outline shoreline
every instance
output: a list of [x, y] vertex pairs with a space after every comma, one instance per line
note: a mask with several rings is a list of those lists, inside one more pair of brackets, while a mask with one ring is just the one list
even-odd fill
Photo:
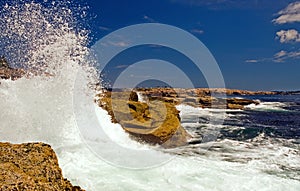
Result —
[[263, 90], [255, 91], [243, 89], [227, 88], [200, 88], [202, 87], [196, 88], [182, 88], [162, 87], [147, 87], [127, 88], [104, 88], [106, 87], [100, 89], [111, 92], [122, 92], [132, 90], [137, 91], [156, 90], [156, 91], [160, 90], [164, 91], [165, 90], [172, 90], [177, 92], [187, 91], [192, 92], [190, 91], [195, 91], [200, 92], [200, 93], [209, 95], [211, 93], [216, 94], [237, 95], [298, 95], [300, 94], [300, 90], [293, 90], [283, 91], [279, 90], [265, 91]]

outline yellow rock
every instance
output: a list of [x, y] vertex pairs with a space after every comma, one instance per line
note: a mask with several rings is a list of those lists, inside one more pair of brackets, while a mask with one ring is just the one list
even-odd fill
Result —
[[139, 141], [144, 142], [151, 144], [163, 144], [167, 147], [181, 146], [187, 143], [188, 134], [181, 126], [179, 112], [176, 108], [174, 102], [170, 102], [169, 100], [157, 99], [152, 98], [148, 103], [144, 103], [136, 101], [129, 101], [129, 97], [134, 97], [131, 92], [112, 92], [112, 95], [107, 94], [99, 101], [99, 105], [106, 110], [112, 117], [112, 121], [119, 124], [135, 139]]
[[59, 167], [57, 158], [55, 153], [48, 144], [40, 143], [14, 144], [4, 143], [0, 143], [0, 190], [7, 191], [15, 190], [30, 191], [63, 191], [67, 190], [80, 191], [84, 191], [77, 186], [72, 186], [68, 180], [63, 178], [61, 169]]

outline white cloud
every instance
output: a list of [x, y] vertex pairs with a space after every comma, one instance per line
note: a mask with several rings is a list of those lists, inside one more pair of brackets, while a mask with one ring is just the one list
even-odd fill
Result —
[[130, 44], [128, 42], [122, 41], [108, 41], [106, 42], [102, 42], [101, 45], [107, 47], [112, 47], [110, 46], [117, 47], [128, 47]]
[[294, 52], [290, 52], [289, 55], [290, 58], [300, 58], [300, 51], [296, 52], [298, 51]]
[[191, 32], [195, 34], [203, 34], [205, 32], [203, 30], [199, 29], [192, 29]]
[[262, 63], [267, 62], [286, 63], [288, 61], [297, 60], [297, 62], [300, 58], [300, 50], [296, 51], [292, 51], [290, 52], [283, 50], [282, 50], [275, 54], [274, 55], [274, 56], [270, 58], [266, 58], [256, 59], [247, 60], [244, 62], [249, 63]]
[[112, 30], [110, 28], [102, 26], [99, 26], [99, 29], [102, 31], [107, 31]]
[[260, 61], [261, 60], [257, 60], [251, 59], [252, 60], [247, 60], [244, 62], [249, 63], [256, 63]]
[[154, 19], [146, 15], [144, 15], [143, 18], [145, 20], [148, 22], [156, 22]]
[[129, 45], [129, 43], [123, 41], [115, 42], [110, 41], [109, 44], [113, 46], [120, 47], [128, 47]]
[[287, 55], [287, 52], [283, 50], [279, 52], [274, 55], [274, 58], [280, 58]]
[[294, 29], [291, 29], [286, 31], [284, 30], [278, 31], [276, 34], [279, 39], [281, 43], [298, 42], [300, 42], [300, 33], [298, 31]]
[[119, 65], [114, 68], [116, 69], [120, 69], [129, 67], [129, 65]]
[[278, 12], [278, 18], [274, 19], [273, 22], [277, 24], [283, 24], [287, 23], [300, 22], [300, 1], [298, 1], [290, 4], [284, 9]]
[[278, 62], [284, 62], [289, 59], [300, 59], [300, 51], [296, 51], [288, 52], [283, 50], [279, 52], [274, 55], [274, 57], [273, 61]]

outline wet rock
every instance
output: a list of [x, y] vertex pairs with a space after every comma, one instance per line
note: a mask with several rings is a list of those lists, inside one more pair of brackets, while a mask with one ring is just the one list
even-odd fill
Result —
[[228, 103], [227, 105], [227, 109], [240, 109], [240, 110], [244, 109], [244, 106], [242, 105], [236, 104], [232, 104]]
[[136, 101], [137, 103], [138, 99], [138, 96], [136, 92], [135, 91], [131, 91], [129, 96], [129, 100], [132, 101]]
[[17, 69], [2, 67], [0, 67], [0, 79], [10, 79], [15, 80], [24, 76], [27, 73], [22, 69]]
[[19, 69], [11, 68], [8, 63], [4, 57], [1, 57], [0, 60], [0, 79], [10, 79], [15, 80], [22, 77], [26, 74], [25, 70], [21, 69]]
[[259, 104], [259, 102], [254, 100], [247, 99], [233, 98], [229, 98], [228, 100], [227, 98], [227, 103], [230, 104], [232, 104], [244, 106], [252, 104], [256, 104], [255, 105]]
[[108, 112], [112, 117], [112, 121], [121, 125], [125, 131], [129, 133], [133, 139], [143, 142], [151, 144], [158, 144], [163, 145], [167, 147], [171, 147], [180, 146], [186, 144], [188, 138], [188, 134], [181, 126], [179, 112], [176, 108], [175, 105], [171, 99], [161, 99], [153, 97], [149, 101], [148, 103], [143, 103], [141, 102], [128, 100], [128, 92], [121, 92], [115, 93], [115, 91], [111, 97], [107, 96], [102, 97], [98, 102], [101, 107], [108, 111]]

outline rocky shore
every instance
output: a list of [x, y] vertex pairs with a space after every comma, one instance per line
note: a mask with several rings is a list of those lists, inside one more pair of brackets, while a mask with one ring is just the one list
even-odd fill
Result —
[[[101, 94], [97, 95], [97, 102], [99, 106], [108, 111], [112, 118], [112, 122], [120, 124], [124, 130], [130, 134], [133, 139], [150, 144], [158, 144], [168, 148], [180, 146], [187, 144], [190, 136], [181, 125], [179, 112], [176, 108], [176, 105], [181, 104], [189, 105], [194, 107], [224, 109], [244, 109], [245, 106], [252, 104], [259, 105], [258, 101], [248, 99], [234, 98], [215, 97], [211, 95], [222, 95], [220, 94], [231, 95], [255, 95], [259, 93], [240, 90], [212, 89], [212, 92], [208, 89], [195, 89], [151, 88], [139, 88], [130, 91], [126, 89], [114, 91], [108, 91], [104, 90]], [[266, 94], [272, 94], [272, 92], [262, 92]], [[144, 99], [143, 101], [139, 99]]]
[[126, 132], [128, 132], [132, 137], [134, 139], [141, 142], [145, 142], [151, 144], [159, 144], [165, 147], [172, 147], [185, 145], [189, 137], [188, 133], [185, 131], [180, 122], [179, 111], [176, 109], [175, 104], [159, 100], [154, 100], [150, 103], [145, 103], [138, 101], [138, 96], [136, 92], [121, 91], [116, 93], [106, 92], [99, 95], [98, 105], [108, 111], [112, 118], [112, 122], [120, 124]]
[[77, 186], [73, 186], [67, 179], [63, 178], [61, 170], [59, 166], [57, 157], [55, 153], [48, 144], [40, 143], [14, 144], [6, 143], [0, 143], [0, 191], [10, 191], [14, 190], [19, 191], [85, 191]]

